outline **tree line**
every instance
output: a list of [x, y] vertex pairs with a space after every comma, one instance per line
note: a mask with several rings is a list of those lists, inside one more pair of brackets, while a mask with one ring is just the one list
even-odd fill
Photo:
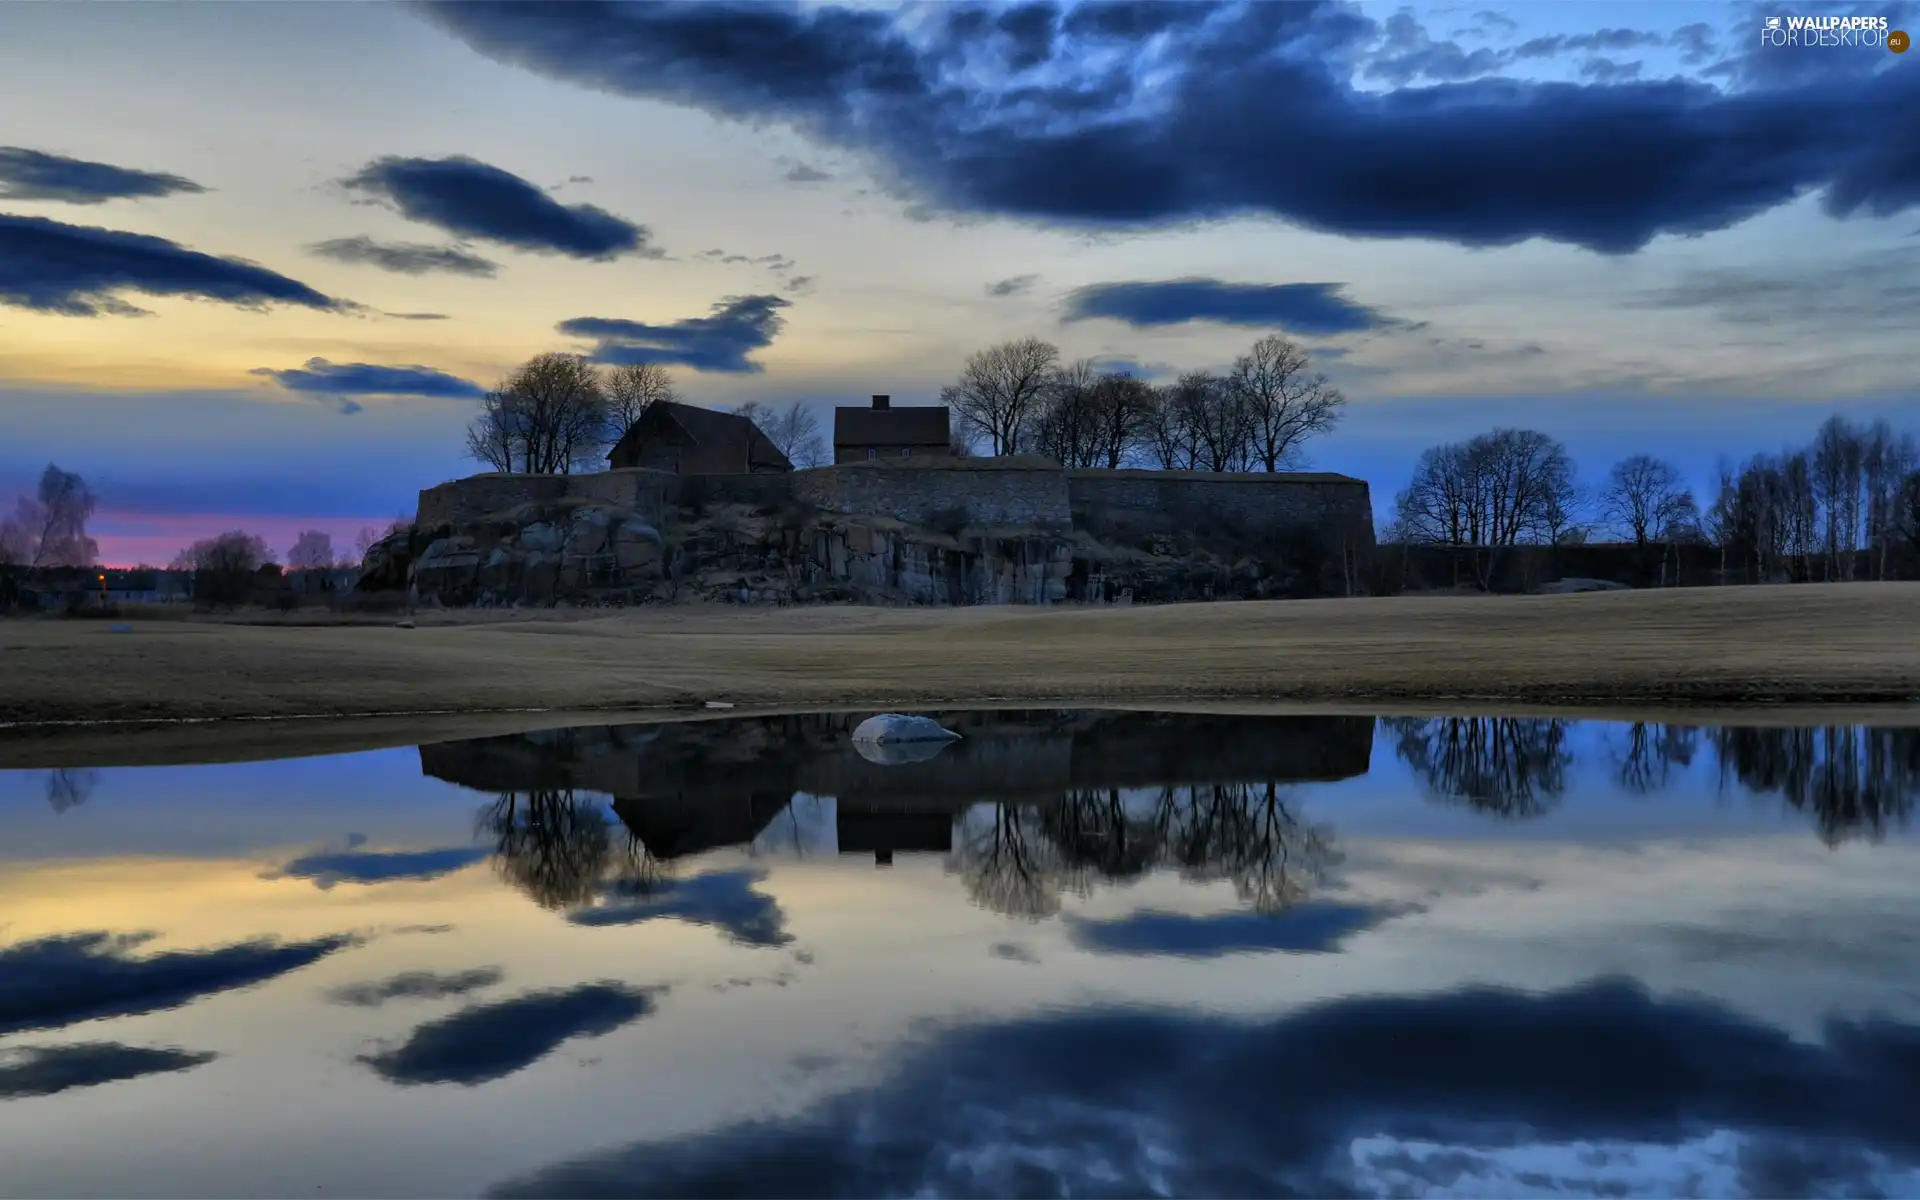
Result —
[[[562, 474], [603, 469], [607, 452], [656, 404], [681, 400], [669, 374], [660, 364], [642, 363], [600, 368], [577, 355], [546, 352], [529, 359], [483, 397], [480, 411], [467, 426], [466, 437], [468, 456], [501, 473]], [[813, 414], [797, 401], [780, 410], [752, 401], [730, 410], [751, 420], [797, 466], [817, 466], [828, 458]]]
[[1038, 454], [1070, 467], [1114, 469], [1132, 467], [1223, 472], [1291, 469], [1302, 461], [1307, 441], [1336, 427], [1346, 400], [1321, 374], [1311, 372], [1309, 354], [1296, 343], [1278, 334], [1263, 337], [1224, 372], [1197, 369], [1159, 386], [1087, 359], [1065, 362], [1056, 346], [1035, 338], [1016, 339], [980, 351], [969, 357], [956, 382], [942, 389], [941, 398], [958, 420], [965, 444], [982, 441], [991, 455]]
[[1704, 506], [1672, 461], [1640, 453], [1622, 459], [1595, 488], [1582, 487], [1565, 444], [1537, 430], [1503, 428], [1423, 452], [1407, 487], [1396, 495], [1393, 521], [1381, 541], [1475, 550], [1478, 564], [1490, 565], [1500, 550], [1526, 545], [1582, 544], [1600, 533], [1669, 552], [1687, 544], [1717, 548], [1723, 574], [1749, 581], [1887, 579], [1920, 565], [1920, 442], [1881, 419], [1864, 425], [1835, 414], [1826, 421], [1808, 444], [1735, 462], [1722, 459]]

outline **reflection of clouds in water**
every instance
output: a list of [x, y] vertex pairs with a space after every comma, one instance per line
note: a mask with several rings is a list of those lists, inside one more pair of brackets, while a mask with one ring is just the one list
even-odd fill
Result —
[[[501, 1186], [495, 1195], [1112, 1194], [1346, 1194], [1393, 1171], [1460, 1180], [1515, 1147], [1594, 1142], [1603, 1157], [1563, 1155], [1547, 1173], [1593, 1190], [1624, 1173], [1606, 1146], [1635, 1146], [1646, 1164], [1713, 1129], [1739, 1133], [1744, 1182], [1771, 1195], [1862, 1189], [1859, 1169], [1876, 1155], [1909, 1168], [1920, 1155], [1920, 1028], [1884, 1021], [1830, 1022], [1819, 1045], [1798, 1043], [1777, 1029], [1699, 1001], [1657, 999], [1627, 982], [1603, 981], [1542, 996], [1482, 988], [1426, 996], [1339, 999], [1260, 1024], [1159, 1012], [1108, 1010], [950, 1029], [924, 1041], [878, 1086], [837, 1095], [794, 1119], [750, 1121], [673, 1143], [645, 1143], [567, 1163]], [[1686, 1180], [1666, 1177], [1652, 1190], [1673, 1193]]]
[[651, 882], [647, 891], [640, 895], [624, 894], [617, 885], [608, 887], [596, 905], [568, 913], [567, 921], [577, 926], [598, 927], [634, 925], [657, 920], [674, 920], [718, 928], [736, 943], [754, 946], [780, 946], [795, 940], [784, 928], [785, 915], [774, 897], [755, 889], [767, 877], [766, 871], [752, 869], [706, 873], [686, 878], [668, 878]]
[[191, 1052], [178, 1049], [139, 1047], [101, 1041], [70, 1045], [0, 1049], [0, 1100], [51, 1095], [72, 1089], [120, 1082], [157, 1074], [180, 1072], [212, 1061], [219, 1056], [209, 1052]]
[[149, 933], [121, 934], [93, 930], [19, 943], [0, 952], [0, 1034], [32, 1029], [51, 1029], [89, 1020], [142, 1014], [177, 1007], [208, 995], [258, 984], [308, 965], [354, 942], [347, 936], [333, 936], [288, 944], [263, 939], [204, 950], [178, 950], [135, 956], [132, 952], [158, 935]]
[[1038, 965], [1041, 961], [1036, 952], [1026, 945], [1015, 942], [998, 942], [991, 947], [989, 953], [993, 957], [1029, 965]]
[[827, 858], [838, 853], [837, 801], [834, 797], [799, 793], [746, 845], [747, 854], [758, 857]]
[[347, 849], [314, 853], [291, 860], [264, 877], [306, 879], [325, 891], [340, 883], [371, 884], [403, 880], [429, 880], [449, 874], [487, 859], [489, 850], [479, 847], [459, 847], [412, 851], [365, 851], [355, 848], [366, 840], [361, 835], [349, 835]]
[[473, 1007], [420, 1026], [398, 1047], [363, 1056], [362, 1060], [387, 1081], [402, 1085], [447, 1083], [474, 1086], [513, 1074], [537, 1062], [571, 1039], [601, 1037], [651, 1013], [660, 988], [636, 989], [609, 980], [562, 990], [535, 992], [496, 1003]]
[[394, 1000], [432, 1000], [462, 995], [501, 983], [504, 971], [496, 966], [445, 974], [422, 971], [404, 972], [381, 981], [343, 986], [328, 992], [328, 999], [334, 1003], [352, 1007], [373, 1008]]
[[1234, 954], [1271, 952], [1317, 954], [1338, 952], [1349, 938], [1394, 918], [1421, 910], [1409, 906], [1340, 904], [1328, 902], [1308, 902], [1278, 913], [1234, 912], [1201, 916], [1145, 909], [1121, 918], [1091, 919], [1071, 915], [1065, 918], [1069, 938], [1077, 948], [1098, 954], [1205, 959]]

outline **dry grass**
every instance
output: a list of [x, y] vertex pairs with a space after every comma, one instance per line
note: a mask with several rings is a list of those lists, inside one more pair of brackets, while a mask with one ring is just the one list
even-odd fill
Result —
[[1263, 700], [1384, 706], [1413, 704], [1596, 705], [1909, 703], [1920, 696], [1920, 584], [1862, 584], [1494, 598], [1422, 597], [1088, 609], [647, 608], [606, 616], [484, 621], [472, 613], [411, 629], [353, 624], [308, 627], [197, 622], [144, 622], [118, 634], [101, 622], [32, 620], [0, 623], [0, 722], [159, 720], [688, 708], [719, 699], [744, 707], [894, 706], [1060, 700], [1131, 705]]

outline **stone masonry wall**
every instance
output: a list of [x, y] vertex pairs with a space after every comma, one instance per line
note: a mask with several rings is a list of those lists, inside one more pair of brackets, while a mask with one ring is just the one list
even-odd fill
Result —
[[1357, 551], [1372, 550], [1375, 540], [1370, 493], [1365, 481], [1331, 473], [1247, 473], [1229, 474], [1152, 470], [1075, 470], [1066, 472], [1071, 507], [1077, 515], [1121, 512], [1165, 514], [1177, 520], [1182, 511], [1198, 511], [1229, 518], [1251, 529], [1312, 525], [1343, 536]]
[[537, 475], [489, 473], [445, 483], [420, 491], [415, 523], [427, 528], [465, 524], [530, 503], [550, 504], [572, 499], [625, 507], [658, 520], [667, 489], [677, 477], [663, 472], [641, 469], [625, 469], [576, 475]]
[[943, 465], [963, 460], [946, 460], [939, 466], [914, 466], [874, 463], [851, 464], [801, 471], [793, 474], [794, 495], [824, 510], [894, 518], [907, 523], [926, 524], [944, 514], [964, 510], [971, 525], [1062, 530], [1071, 524], [1066, 475], [1059, 467], [999, 465], [984, 459], [977, 468]]

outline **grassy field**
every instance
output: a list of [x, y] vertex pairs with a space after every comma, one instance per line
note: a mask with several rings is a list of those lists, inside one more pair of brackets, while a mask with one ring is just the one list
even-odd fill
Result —
[[[1086, 609], [644, 609], [591, 619], [477, 621], [471, 613], [415, 628], [140, 621], [123, 633], [95, 621], [44, 619], [0, 621], [0, 723], [381, 716], [387, 738], [429, 730], [448, 737], [535, 723], [537, 710], [698, 710], [709, 700], [745, 708], [950, 705], [1051, 701], [1135, 705], [1267, 701], [1368, 706], [1820, 705], [1909, 703], [1920, 697], [1920, 583], [1677, 590], [1532, 597], [1420, 597]], [[304, 721], [142, 735], [161, 743], [351, 739], [337, 722]], [[108, 731], [0, 730], [0, 767], [44, 756], [44, 746]]]

